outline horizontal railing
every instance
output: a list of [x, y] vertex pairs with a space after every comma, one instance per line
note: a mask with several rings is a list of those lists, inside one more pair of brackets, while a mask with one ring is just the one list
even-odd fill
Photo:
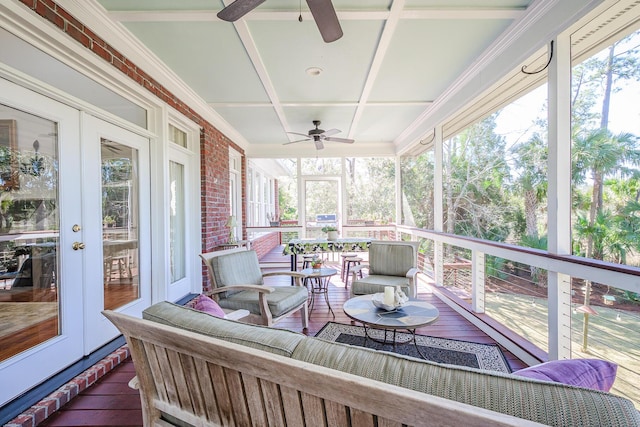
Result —
[[[398, 239], [425, 240], [423, 247], [427, 248], [423, 262], [429, 265], [439, 296], [477, 326], [528, 364], [535, 364], [545, 359], [594, 358], [608, 360], [617, 364], [619, 374], [611, 392], [630, 398], [640, 408], [640, 390], [632, 384], [640, 383], [640, 343], [636, 332], [640, 329], [640, 268], [573, 256], [552, 254], [547, 251], [459, 236], [411, 227], [397, 226]], [[521, 345], [525, 339], [530, 345]]]

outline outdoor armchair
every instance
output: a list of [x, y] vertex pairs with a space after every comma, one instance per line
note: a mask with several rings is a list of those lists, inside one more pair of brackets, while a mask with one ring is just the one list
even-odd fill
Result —
[[[303, 329], [308, 327], [308, 291], [301, 281], [306, 275], [292, 271], [279, 271], [262, 273], [256, 252], [252, 250], [235, 249], [199, 254], [206, 266], [212, 289], [204, 293], [216, 300], [223, 309], [234, 310], [246, 309], [251, 314], [242, 321], [269, 326], [301, 309]], [[264, 285], [264, 277], [282, 275], [295, 278], [295, 286], [278, 286], [270, 287]]]
[[[413, 298], [417, 298], [417, 255], [419, 242], [403, 241], [373, 241], [369, 248], [369, 259], [368, 264], [357, 265], [351, 269], [352, 279], [350, 290], [351, 296], [379, 293], [384, 291], [385, 286], [400, 286], [406, 295]], [[364, 268], [368, 269], [368, 276], [359, 279], [358, 274]]]

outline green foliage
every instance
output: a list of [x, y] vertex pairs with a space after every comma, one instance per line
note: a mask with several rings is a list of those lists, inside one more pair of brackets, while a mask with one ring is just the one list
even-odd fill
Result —
[[485, 260], [485, 274], [490, 277], [495, 277], [499, 278], [503, 280], [507, 279], [508, 275], [504, 270], [505, 270], [507, 263], [505, 259], [498, 257], [486, 255]]
[[443, 171], [445, 191], [445, 224], [447, 232], [497, 241], [503, 241], [511, 234], [510, 213], [514, 209], [509, 200], [507, 189], [510, 182], [510, 170], [507, 160], [504, 137], [497, 135], [495, 131], [495, 114], [471, 126], [450, 140], [445, 146], [445, 159]]
[[348, 195], [347, 206], [347, 220], [359, 220], [376, 221], [380, 223], [387, 223], [395, 214], [395, 163], [393, 158], [384, 157], [384, 158], [346, 158], [347, 176], [347, 191]]

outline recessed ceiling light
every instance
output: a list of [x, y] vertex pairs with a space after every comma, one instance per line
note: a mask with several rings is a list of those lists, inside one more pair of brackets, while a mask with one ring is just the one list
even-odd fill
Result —
[[317, 67], [311, 67], [306, 69], [306, 73], [311, 76], [317, 76], [321, 74], [323, 70], [321, 68]]

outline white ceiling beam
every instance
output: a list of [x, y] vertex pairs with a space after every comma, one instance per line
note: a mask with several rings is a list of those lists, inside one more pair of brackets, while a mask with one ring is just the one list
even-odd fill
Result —
[[[400, 11], [400, 19], [424, 20], [441, 20], [516, 19], [526, 12], [524, 8], [501, 8], [491, 9], [481, 8], [449, 9], [443, 8], [441, 9], [412, 9]], [[113, 20], [123, 22], [201, 22], [214, 21], [223, 22], [216, 15], [219, 10], [163, 11], [154, 11], [135, 10], [131, 11], [113, 11], [108, 14]], [[298, 19], [300, 12], [294, 11], [254, 10], [242, 18], [246, 21], [293, 21]], [[337, 11], [338, 18], [342, 21], [372, 20], [377, 21], [390, 19], [391, 11]], [[303, 20], [313, 20], [311, 13], [307, 11], [302, 11]]]
[[[301, 102], [282, 102], [279, 104], [283, 107], [356, 107], [361, 103], [357, 102], [311, 102], [307, 103]], [[247, 107], [260, 108], [272, 108], [274, 105], [269, 102], [208, 102], [208, 105], [214, 108], [243, 108]], [[432, 105], [433, 101], [383, 101], [379, 102], [367, 102], [367, 107], [404, 107], [408, 106], [425, 107]]]
[[[234, 22], [233, 24], [248, 55], [265, 90], [275, 112], [284, 130], [287, 131], [289, 127], [284, 111], [280, 103], [277, 93], [268, 73], [267, 69], [261, 57], [257, 47], [248, 27], [247, 23], [243, 18]], [[289, 136], [291, 141], [291, 136]]]
[[358, 106], [354, 114], [348, 135], [348, 138], [353, 139], [356, 130], [365, 108], [372, 89], [379, 72], [396, 29], [400, 20], [400, 16], [405, 4], [405, 0], [394, 0], [391, 6], [390, 15], [386, 22], [370, 67], [368, 75], [361, 94]]

